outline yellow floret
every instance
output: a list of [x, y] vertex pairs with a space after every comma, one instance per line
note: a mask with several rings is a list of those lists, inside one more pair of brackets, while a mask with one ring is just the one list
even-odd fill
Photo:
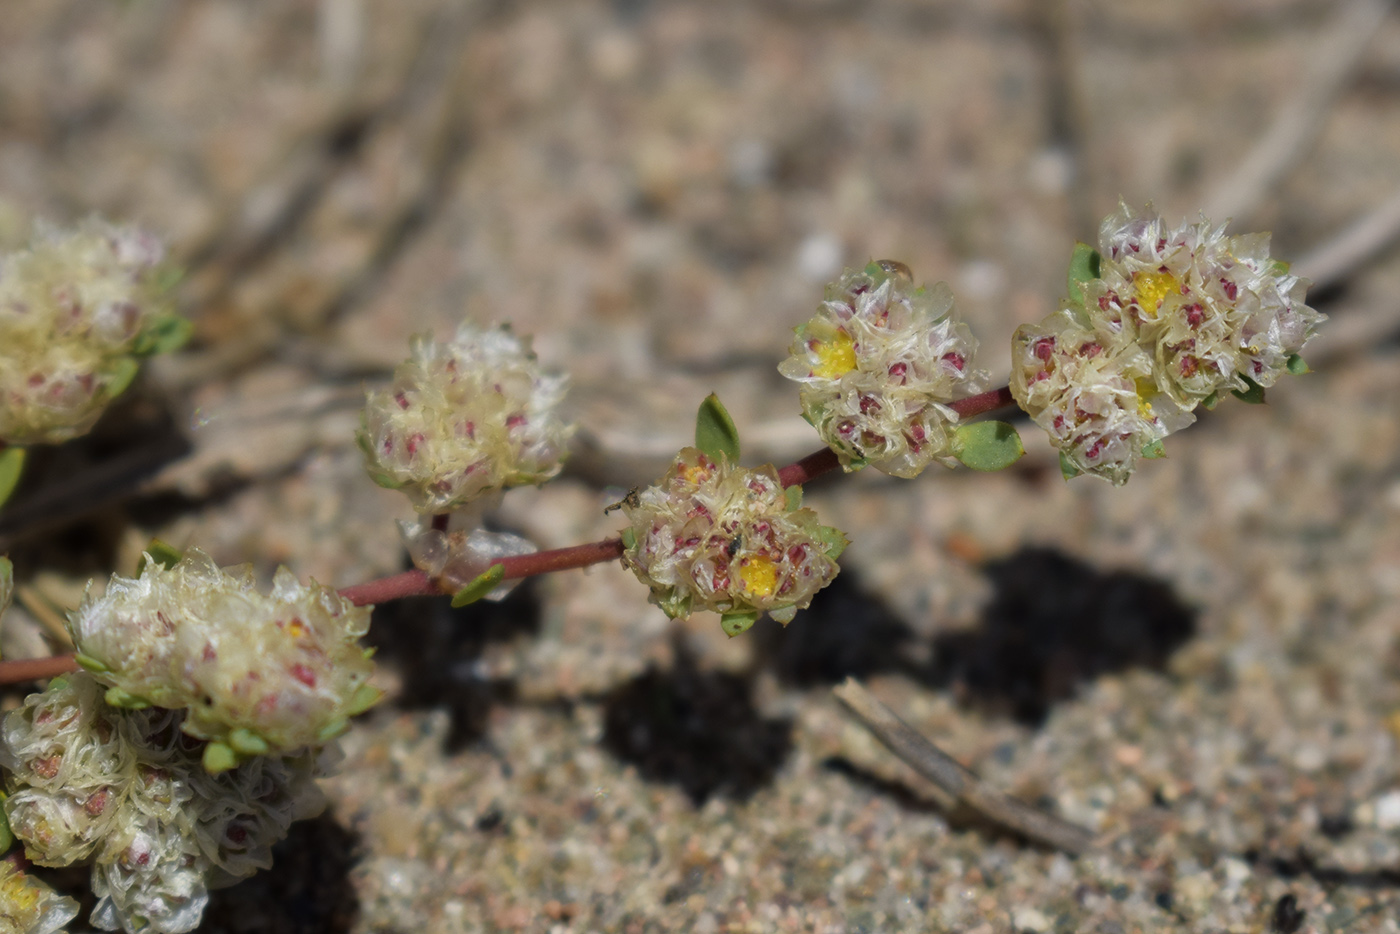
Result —
[[812, 347], [820, 362], [813, 369], [813, 375], [828, 379], [837, 379], [856, 368], [856, 358], [853, 339], [847, 332], [838, 330], [830, 342], [816, 341]]
[[737, 575], [746, 593], [761, 597], [771, 596], [777, 587], [778, 573], [778, 564], [765, 556], [753, 556], [743, 560]]
[[1160, 306], [1166, 295], [1173, 291], [1180, 291], [1180, 283], [1170, 273], [1160, 272], [1138, 272], [1133, 276], [1134, 297], [1141, 310], [1149, 317], [1155, 317]]

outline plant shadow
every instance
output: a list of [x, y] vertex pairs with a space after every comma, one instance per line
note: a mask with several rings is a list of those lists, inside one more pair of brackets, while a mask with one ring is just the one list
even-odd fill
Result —
[[482, 601], [455, 610], [444, 597], [409, 598], [376, 607], [367, 643], [379, 649], [379, 659], [399, 668], [403, 686], [393, 703], [401, 710], [446, 709], [451, 723], [443, 746], [448, 753], [458, 752], [484, 735], [492, 705], [512, 702], [517, 695], [513, 681], [483, 676], [480, 661], [487, 645], [539, 634], [542, 608], [533, 581], [525, 580], [500, 602]]

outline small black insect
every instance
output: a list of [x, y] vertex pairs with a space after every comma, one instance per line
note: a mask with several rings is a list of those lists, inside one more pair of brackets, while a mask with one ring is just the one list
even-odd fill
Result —
[[1296, 896], [1290, 893], [1281, 896], [1275, 906], [1272, 916], [1271, 930], [1280, 934], [1296, 934], [1300, 929], [1306, 917], [1306, 910], [1298, 908]]
[[621, 500], [606, 507], [603, 511], [605, 516], [606, 515], [625, 506], [631, 508], [636, 508], [640, 506], [640, 500], [637, 487], [633, 487]]
[[736, 535], [734, 539], [730, 541], [726, 549], [728, 557], [733, 558], [742, 546], [742, 535]]

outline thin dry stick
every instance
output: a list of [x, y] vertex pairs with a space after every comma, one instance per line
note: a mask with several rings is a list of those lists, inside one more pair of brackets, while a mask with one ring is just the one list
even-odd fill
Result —
[[1392, 4], [1392, 0], [1353, 0], [1339, 16], [1331, 32], [1323, 41], [1311, 46], [1312, 65], [1296, 95], [1283, 106], [1269, 129], [1232, 173], [1215, 187], [1207, 201], [1206, 215], [1220, 220], [1246, 217], [1302, 158], [1316, 138], [1335, 99], [1353, 75], [1361, 57]]
[[1093, 845], [1092, 834], [1086, 829], [1047, 814], [995, 790], [904, 722], [854, 678], [848, 678], [845, 683], [833, 689], [835, 695], [888, 749], [955, 800], [996, 824], [1013, 831], [1030, 840], [1077, 855], [1088, 851]]
[[1324, 288], [1345, 278], [1400, 237], [1400, 190], [1396, 190], [1373, 210], [1354, 222], [1331, 239], [1315, 247], [1292, 265], [1291, 272], [1312, 280], [1314, 289]]

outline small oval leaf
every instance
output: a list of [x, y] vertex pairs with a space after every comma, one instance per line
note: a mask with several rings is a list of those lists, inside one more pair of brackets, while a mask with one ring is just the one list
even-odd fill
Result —
[[451, 602], [451, 607], [458, 608], [479, 601], [485, 597], [500, 584], [504, 577], [505, 569], [503, 564], [498, 563], [492, 565], [484, 572], [460, 590], [455, 593]]
[[146, 548], [137, 566], [136, 577], [140, 577], [146, 567], [148, 558], [165, 570], [169, 570], [176, 566], [183, 558], [182, 552], [159, 539], [152, 539]]
[[1006, 468], [1024, 456], [1025, 451], [1017, 430], [1007, 422], [984, 421], [960, 426], [954, 430], [953, 455], [965, 465], [978, 471], [994, 471]]
[[695, 436], [696, 447], [716, 461], [723, 455], [732, 464], [738, 464], [740, 453], [740, 445], [737, 430], [732, 419], [716, 394], [711, 393], [701, 404], [697, 413]]
[[1286, 363], [1286, 368], [1289, 373], [1293, 375], [1303, 375], [1312, 372], [1310, 368], [1300, 355], [1295, 353], [1288, 357]]
[[1232, 395], [1248, 404], [1265, 404], [1265, 389], [1246, 376], [1241, 376], [1247, 386], [1247, 390], [1231, 390]]
[[221, 742], [210, 742], [206, 746], [202, 756], [202, 763], [206, 772], [210, 774], [217, 774], [235, 768], [238, 764], [238, 754], [228, 745]]
[[721, 616], [721, 627], [726, 634], [732, 638], [741, 634], [751, 628], [761, 613], [756, 610], [727, 613]]
[[1101, 255], [1091, 246], [1082, 242], [1076, 242], [1068, 270], [1067, 280], [1068, 296], [1073, 303], [1083, 304], [1085, 296], [1083, 284], [1100, 277]]
[[24, 448], [18, 447], [6, 447], [0, 450], [0, 505], [4, 504], [13, 492], [21, 476], [26, 454]]
[[1078, 476], [1083, 473], [1064, 452], [1060, 452], [1059, 457], [1060, 468], [1064, 479], [1068, 480]]
[[1141, 453], [1142, 457], [1146, 459], [1157, 459], [1165, 456], [1165, 446], [1163, 440], [1157, 439], [1143, 446]]

